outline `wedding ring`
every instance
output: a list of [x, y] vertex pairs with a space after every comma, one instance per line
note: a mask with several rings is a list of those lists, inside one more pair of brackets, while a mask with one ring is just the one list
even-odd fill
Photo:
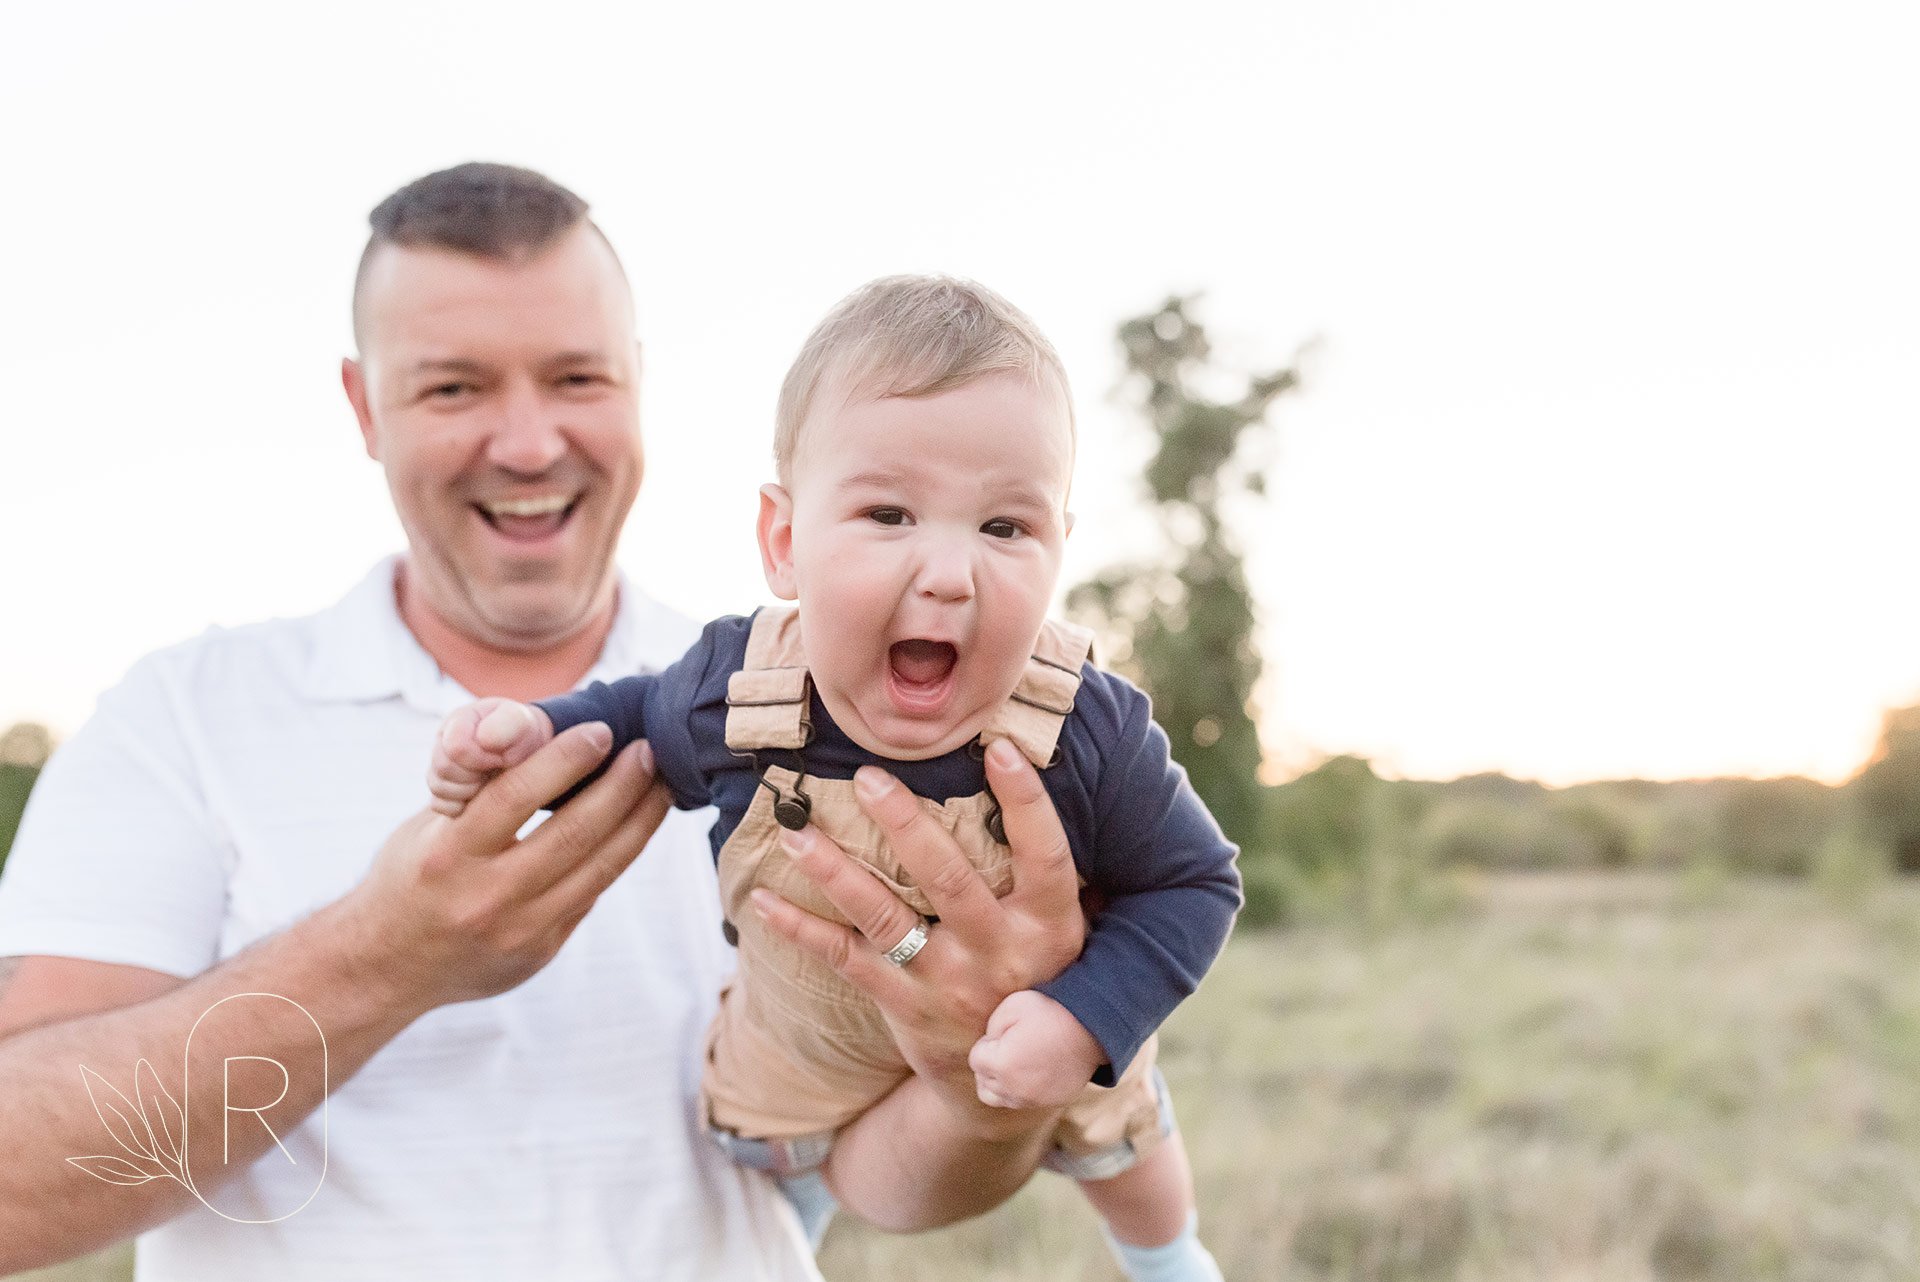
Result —
[[899, 942], [885, 953], [886, 959], [896, 966], [903, 967], [924, 947], [928, 938], [928, 923], [921, 918]]

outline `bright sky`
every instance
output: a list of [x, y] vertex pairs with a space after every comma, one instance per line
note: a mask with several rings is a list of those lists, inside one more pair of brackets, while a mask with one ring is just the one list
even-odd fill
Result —
[[1920, 534], [1910, 500], [1920, 469], [1920, 187], [1915, 180], [1920, 14], [1910, 3], [1513, 2], [860, 5], [102, 3], [0, 9], [0, 432], [0, 536], [9, 554], [0, 638], [0, 724], [33, 717], [70, 732], [134, 657], [208, 626], [321, 608], [400, 537], [337, 384], [350, 278], [371, 204], [416, 175], [473, 157], [532, 165], [579, 189], [627, 260], [642, 306], [650, 477], [623, 545], [623, 563], [658, 595], [703, 618], [764, 600], [750, 530], [779, 376], [814, 319], [856, 283], [899, 269], [972, 274], [1008, 294], [1051, 332], [1075, 377], [1084, 436], [1068, 582], [1141, 545], [1131, 482], [1146, 442], [1108, 392], [1119, 372], [1112, 329], [1173, 291], [1206, 290], [1201, 312], [1226, 359], [1251, 370], [1323, 335], [1305, 393], [1280, 405], [1275, 495], [1244, 531], [1265, 618], [1265, 731], [1277, 768], [1356, 750], [1391, 772], [1434, 777], [1491, 768], [1547, 779], [1796, 772], [1843, 778], [1870, 749], [1882, 706], [1920, 699]]

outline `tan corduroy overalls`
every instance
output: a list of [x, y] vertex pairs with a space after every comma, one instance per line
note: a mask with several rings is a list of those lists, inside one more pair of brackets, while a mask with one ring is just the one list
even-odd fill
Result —
[[[754, 620], [742, 669], [729, 679], [726, 742], [734, 753], [752, 756], [763, 785], [717, 857], [723, 909], [738, 938], [739, 972], [724, 992], [710, 1036], [703, 1091], [709, 1124], [739, 1137], [781, 1140], [829, 1135], [875, 1104], [911, 1073], [874, 1004], [829, 967], [767, 929], [748, 903], [749, 890], [762, 886], [817, 915], [844, 924], [847, 920], [790, 861], [779, 843], [780, 811], [798, 827], [810, 821], [922, 915], [932, 908], [855, 800], [852, 781], [806, 776], [801, 752], [811, 737], [810, 684], [796, 609], [762, 609]], [[1054, 764], [1060, 730], [1078, 687], [1091, 634], [1070, 625], [1048, 622], [1012, 696], [994, 713], [976, 748], [1009, 737], [1038, 769]], [[1162, 1139], [1163, 1119], [1152, 1078], [1155, 1044], [1150, 1038], [1114, 1088], [1089, 1087], [1064, 1115], [1054, 1137], [1057, 1156], [1068, 1158], [1132, 1151], [1112, 1172], [1150, 1152]], [[941, 803], [920, 797], [920, 804], [956, 841], [997, 897], [1009, 893], [1014, 876], [994, 797], [986, 791]]]

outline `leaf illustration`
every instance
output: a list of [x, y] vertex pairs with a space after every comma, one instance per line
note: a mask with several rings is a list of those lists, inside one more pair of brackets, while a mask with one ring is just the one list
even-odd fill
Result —
[[176, 1171], [183, 1168], [185, 1123], [182, 1107], [161, 1082], [149, 1061], [142, 1058], [136, 1066], [135, 1084], [139, 1107], [158, 1152], [157, 1156], [164, 1166], [170, 1163]]
[[117, 1156], [97, 1155], [86, 1157], [70, 1157], [66, 1160], [80, 1169], [108, 1183], [124, 1186], [137, 1186], [162, 1176], [145, 1171], [126, 1159]]
[[152, 1138], [143, 1122], [137, 1123], [133, 1120], [141, 1115], [139, 1111], [116, 1087], [82, 1064], [81, 1069], [84, 1084], [99, 1116], [109, 1135], [130, 1154], [153, 1161], [157, 1158], [152, 1150]]

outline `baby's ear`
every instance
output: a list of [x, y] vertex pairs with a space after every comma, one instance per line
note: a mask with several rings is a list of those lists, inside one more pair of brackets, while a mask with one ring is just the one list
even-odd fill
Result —
[[797, 600], [797, 586], [794, 573], [792, 549], [793, 502], [789, 493], [781, 484], [769, 483], [761, 487], [757, 534], [767, 586], [781, 600]]

